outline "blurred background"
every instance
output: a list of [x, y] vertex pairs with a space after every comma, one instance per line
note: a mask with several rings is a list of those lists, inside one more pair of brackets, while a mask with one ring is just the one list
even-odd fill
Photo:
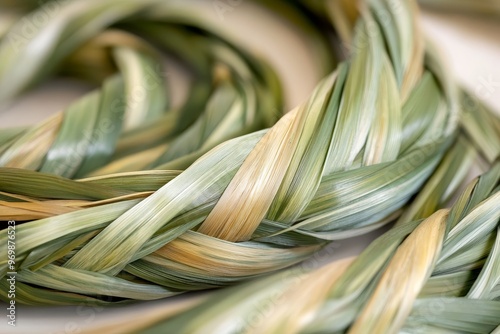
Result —
[[[424, 9], [422, 17], [423, 28], [429, 40], [439, 47], [448, 66], [459, 82], [499, 114], [500, 112], [500, 22], [497, 16], [474, 16], [469, 13], [447, 12]], [[204, 1], [206, 15], [212, 12], [211, 19], [222, 21], [223, 26], [237, 37], [242, 35], [249, 47], [269, 60], [283, 81], [287, 111], [305, 100], [320, 79], [319, 71], [307, 39], [286, 23], [268, 12], [245, 1], [241, 2], [231, 11], [221, 16], [215, 12], [209, 1]], [[110, 324], [106, 332], [113, 332], [112, 324], [126, 320], [133, 322], [133, 318], [150, 317], [159, 317], [167, 313], [172, 305], [189, 304], [190, 300], [200, 297], [204, 294], [188, 294], [170, 299], [107, 309], [89, 306], [34, 308], [18, 305], [18, 321], [15, 329], [7, 325], [7, 321], [0, 321], [0, 333], [77, 333], [94, 332], [93, 328]], [[66, 79], [57, 79], [34, 90], [10, 104], [0, 106], [0, 128], [33, 124], [44, 119], [49, 115], [65, 108], [71, 101], [89, 91], [92, 87]], [[357, 254], [375, 237], [382, 232], [378, 231], [367, 236], [335, 242], [328, 250], [330, 261]], [[182, 68], [172, 60], [167, 58], [166, 75], [174, 97], [173, 105], [181, 103], [185, 97], [187, 82]]]

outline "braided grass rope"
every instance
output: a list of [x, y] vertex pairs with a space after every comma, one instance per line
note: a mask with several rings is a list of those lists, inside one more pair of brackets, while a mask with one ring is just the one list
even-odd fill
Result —
[[[364, 234], [397, 219], [390, 244], [379, 241], [366, 256], [376, 257], [372, 268], [360, 260], [344, 274], [355, 287], [339, 288], [348, 305], [339, 312], [337, 298], [310, 332], [326, 331], [335, 315], [351, 314], [340, 321], [346, 328], [372, 294], [377, 275], [381, 272], [406, 235], [417, 232], [414, 243], [433, 237], [432, 251], [422, 260], [431, 273], [442, 242], [454, 233], [443, 212], [431, 219], [444, 227], [436, 231], [415, 226], [447, 201], [463, 179], [478, 154], [492, 165], [500, 154], [500, 120], [458, 90], [433, 47], [425, 43], [418, 24], [418, 9], [412, 1], [369, 0], [356, 7], [348, 1], [290, 5], [281, 3], [311, 34], [320, 61], [330, 54], [324, 40], [305, 18], [297, 19], [297, 6], [326, 25], [329, 20], [350, 50], [349, 57], [318, 85], [309, 99], [268, 128], [282, 104], [279, 83], [270, 66], [198, 16], [194, 1], [98, 1], [62, 3], [58, 16], [15, 50], [11, 38], [19, 35], [22, 24], [3, 31], [0, 54], [0, 99], [8, 101], [57, 70], [97, 82], [102, 87], [75, 102], [66, 111], [32, 127], [5, 131], [0, 138], [0, 218], [29, 221], [16, 227], [17, 301], [28, 304], [118, 303], [167, 297], [187, 291], [224, 286], [297, 264], [333, 240]], [[168, 107], [158, 49], [165, 49], [184, 60], [194, 75], [187, 102], [177, 110]], [[493, 189], [499, 178], [489, 184], [489, 210], [479, 211], [491, 225], [498, 224], [498, 198]], [[483, 248], [494, 227], [480, 237], [483, 247], [474, 274], [492, 248]], [[387, 326], [398, 326], [413, 303], [405, 300], [404, 314]], [[147, 87], [143, 98], [133, 100], [133, 87]], [[7, 255], [0, 259], [0, 277], [8, 271]], [[5, 253], [8, 236], [6, 231], [0, 231], [0, 246]], [[33, 59], [31, 51], [46, 40], [39, 58]], [[379, 289], [371, 303], [383, 303], [384, 289]], [[428, 274], [415, 277], [415, 290], [427, 280]], [[481, 220], [472, 217], [463, 225], [481, 225]], [[334, 65], [331, 60], [320, 66], [326, 70]], [[498, 277], [486, 264], [487, 275]], [[326, 277], [323, 293], [332, 284]], [[447, 251], [460, 256], [460, 248]], [[469, 277], [467, 270], [459, 278]], [[404, 208], [416, 196], [411, 206]]]
[[489, 333], [500, 325], [500, 271], [499, 198], [500, 163], [496, 163], [489, 172], [472, 181], [450, 209], [440, 209], [426, 219], [409, 222], [396, 227], [377, 239], [356, 259], [341, 260], [312, 271], [301, 268], [296, 268], [241, 286], [218, 293], [191, 310], [169, 320], [141, 329], [141, 333], [171, 332], [180, 333], [344, 333], [398, 333]]

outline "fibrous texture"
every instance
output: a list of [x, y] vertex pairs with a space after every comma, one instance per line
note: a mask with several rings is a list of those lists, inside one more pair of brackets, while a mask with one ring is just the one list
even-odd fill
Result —
[[[294, 291], [291, 298], [306, 298], [294, 322], [286, 323], [284, 311], [255, 332], [293, 331], [324, 332], [350, 330], [354, 333], [373, 327], [378, 332], [394, 332], [418, 320], [434, 290], [451, 276], [459, 282], [446, 292], [450, 297], [463, 296], [474, 281], [469, 297], [447, 305], [447, 311], [456, 315], [475, 298], [484, 299], [485, 328], [493, 328], [498, 296], [498, 247], [492, 246], [498, 224], [498, 158], [500, 151], [500, 120], [472, 97], [461, 91], [450, 77], [435, 47], [426, 41], [419, 27], [419, 12], [415, 1], [388, 0], [258, 3], [284, 15], [308, 33], [323, 71], [336, 68], [317, 85], [308, 100], [276, 120], [276, 110], [283, 111], [280, 84], [270, 65], [199, 14], [195, 1], [75, 1], [63, 3], [54, 0], [37, 9], [29, 5], [12, 11], [12, 17], [33, 9], [25, 18], [32, 20], [57, 5], [57, 14], [43, 26], [36, 27], [29, 39], [23, 39], [23, 20], [0, 30], [0, 100], [8, 101], [57, 71], [98, 83], [99, 87], [46, 121], [31, 127], [5, 130], [0, 137], [0, 219], [27, 221], [16, 228], [18, 301], [29, 304], [114, 303], [167, 297], [187, 291], [225, 286], [297, 264], [331, 241], [360, 235], [397, 220], [396, 226], [353, 262], [307, 274], [319, 279], [313, 290]], [[186, 101], [178, 108], [169, 107], [160, 53], [165, 50], [183, 61], [193, 76]], [[440, 210], [454, 193], [477, 157], [493, 169], [470, 186], [451, 210]], [[331, 48], [310, 18], [335, 35], [342, 47]], [[0, 258], [0, 276], [7, 274], [7, 257]], [[5, 252], [8, 232], [0, 231], [0, 246]], [[207, 317], [202, 306], [188, 316]], [[165, 324], [177, 328], [183, 319]], [[263, 289], [261, 296], [265, 299], [270, 290]], [[200, 327], [200, 333], [217, 329]]]
[[334, 262], [315, 270], [299, 267], [235, 288], [216, 294], [196, 307], [172, 319], [154, 324], [143, 325], [142, 333], [168, 332], [185, 333], [299, 333], [489, 333], [500, 325], [499, 279], [500, 261], [499, 212], [498, 208], [499, 194], [500, 164], [496, 163], [490, 171], [470, 183], [451, 208], [438, 210], [427, 218], [401, 224], [377, 239], [359, 257]]

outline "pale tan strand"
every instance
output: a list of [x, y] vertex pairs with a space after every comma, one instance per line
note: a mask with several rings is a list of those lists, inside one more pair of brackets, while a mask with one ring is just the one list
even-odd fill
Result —
[[367, 333], [397, 333], [410, 313], [414, 302], [424, 284], [432, 272], [435, 262], [439, 255], [444, 237], [449, 209], [438, 211], [428, 218], [420, 225], [414, 231], [401, 245], [390, 262], [370, 299], [349, 331], [350, 334]]
[[2, 166], [5, 167], [32, 169], [37, 169], [40, 165], [48, 151], [57, 137], [59, 129], [63, 120], [63, 113], [58, 113], [50, 118], [38, 126], [28, 135], [31, 140], [25, 141], [21, 147], [15, 151], [14, 155], [7, 157], [8, 161]]
[[298, 277], [297, 282], [287, 286], [287, 290], [282, 295], [278, 295], [277, 303], [269, 315], [267, 321], [262, 322], [260, 326], [250, 329], [247, 333], [280, 333], [287, 334], [298, 333], [308, 324], [315, 319], [314, 315], [321, 307], [326, 299], [331, 288], [347, 269], [356, 258], [352, 257], [333, 262], [311, 272]]
[[183, 299], [167, 305], [157, 305], [156, 307], [147, 309], [143, 311], [130, 312], [126, 317], [120, 317], [119, 321], [103, 321], [100, 323], [83, 328], [82, 334], [88, 334], [103, 333], [112, 334], [137, 333], [141, 330], [153, 324], [188, 310], [203, 302], [209, 295], [196, 295], [189, 298]]
[[281, 184], [293, 156], [299, 138], [304, 112], [300, 106], [284, 116], [276, 125], [271, 128], [250, 153], [224, 192], [214, 208], [200, 227], [198, 232], [229, 241], [241, 241], [249, 239], [264, 217], [268, 210]]
[[[279, 264], [272, 259], [294, 254], [299, 257], [301, 256], [305, 257], [318, 250], [320, 246], [315, 245], [311, 246], [297, 247], [293, 249], [288, 249], [251, 247], [240, 244], [227, 242], [219, 239], [194, 232], [189, 231], [167, 244], [145, 258], [147, 261], [161, 265], [168, 268], [187, 268], [194, 273], [230, 277], [236, 277], [246, 275], [253, 275], [268, 272], [270, 268], [274, 268], [279, 269]], [[167, 262], [161, 259], [167, 259], [175, 263]]]
[[325, 2], [327, 13], [330, 17], [335, 26], [336, 30], [345, 46], [351, 42], [353, 38], [354, 25], [358, 17], [358, 13], [357, 6], [355, 1], [345, 0], [330, 0]]
[[40, 219], [63, 214], [77, 210], [77, 209], [48, 202], [10, 202], [0, 201], [0, 220], [17, 220], [22, 221], [34, 219]]
[[15, 194], [7, 192], [0, 191], [0, 195], [3, 195], [7, 197], [14, 198], [19, 200], [19, 202], [37, 202], [39, 201], [28, 196], [18, 195], [20, 194]]
[[413, 29], [413, 44], [412, 42], [413, 49], [411, 53], [412, 56], [408, 65], [407, 63], [406, 71], [404, 75], [401, 90], [401, 101], [404, 103], [409, 96], [412, 90], [419, 80], [420, 80], [424, 66], [425, 44], [424, 39], [422, 35], [422, 31], [420, 19], [420, 9], [416, 2], [409, 0], [408, 4], [411, 8], [412, 17], [414, 26]]
[[24, 197], [25, 202], [8, 202], [0, 201], [0, 207], [1, 211], [0, 215], [0, 219], [9, 220], [17, 220], [22, 221], [47, 218], [92, 207], [136, 199], [142, 199], [150, 196], [154, 192], [140, 192], [97, 201], [79, 200], [58, 200], [38, 201], [28, 197]]

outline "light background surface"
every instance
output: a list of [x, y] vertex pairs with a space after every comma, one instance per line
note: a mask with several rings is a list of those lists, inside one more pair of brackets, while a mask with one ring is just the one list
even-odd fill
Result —
[[[492, 18], [477, 17], [469, 14], [448, 13], [424, 11], [422, 23], [429, 40], [435, 43], [442, 51], [446, 64], [460, 82], [495, 110], [500, 112], [500, 22]], [[287, 107], [291, 108], [306, 99], [320, 78], [307, 40], [300, 36], [287, 25], [268, 14], [243, 2], [238, 8], [224, 16], [223, 23], [235, 36], [244, 36], [249, 46], [269, 59], [284, 81]], [[91, 331], [97, 326], [129, 320], [147, 315], [154, 316], [168, 310], [170, 305], [188, 302], [192, 297], [187, 295], [163, 300], [136, 304], [124, 307], [104, 309], [85, 306], [36, 308], [17, 306], [17, 325], [15, 329], [7, 325], [6, 317], [0, 323], [0, 333], [79, 333]], [[32, 124], [42, 120], [52, 113], [60, 111], [72, 101], [90, 88], [82, 84], [59, 80], [38, 88], [8, 106], [0, 106], [0, 128]], [[330, 261], [358, 254], [381, 230], [366, 236], [337, 242], [331, 247], [334, 251]], [[172, 89], [177, 101], [181, 100], [186, 81], [182, 81], [182, 72], [174, 64], [170, 64], [167, 77], [173, 82]], [[213, 20], [222, 20], [214, 12]], [[258, 16], [258, 26], [254, 23]]]

